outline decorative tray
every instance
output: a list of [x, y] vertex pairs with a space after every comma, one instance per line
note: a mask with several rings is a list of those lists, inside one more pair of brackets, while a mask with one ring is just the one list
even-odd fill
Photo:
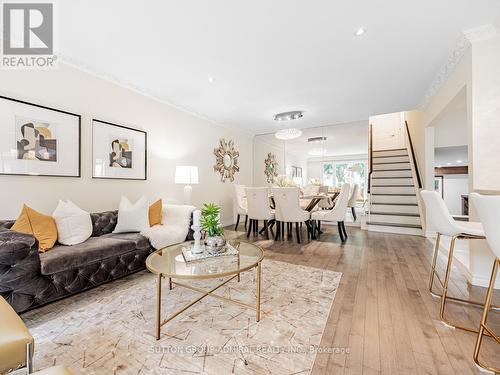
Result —
[[193, 253], [192, 251], [193, 243], [188, 244], [190, 245], [182, 247], [182, 254], [186, 263], [212, 258], [224, 256], [233, 256], [238, 255], [238, 249], [227, 242], [224, 249], [220, 252], [212, 254], [206, 250], [204, 245], [201, 245], [203, 250], [201, 253]]

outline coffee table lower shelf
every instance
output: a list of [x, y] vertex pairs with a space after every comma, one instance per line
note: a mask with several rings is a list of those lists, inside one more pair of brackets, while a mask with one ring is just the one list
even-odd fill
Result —
[[[207, 291], [190, 285], [174, 281], [169, 276], [169, 289], [171, 290], [175, 284], [175, 286], [183, 287], [204, 294], [167, 318], [162, 320], [161, 315], [162, 279], [166, 276], [160, 273], [157, 274], [157, 284], [156, 329], [156, 339], [159, 340], [160, 338], [161, 327], [163, 326], [194, 305], [206, 297], [209, 296], [246, 308], [252, 309], [256, 311], [256, 321], [259, 322], [261, 310], [260, 308], [261, 292], [261, 261], [253, 267], [244, 271], [237, 273], [215, 287]], [[237, 278], [239, 283], [241, 273], [251, 270], [252, 268], [256, 268], [256, 300], [255, 305], [248, 304], [243, 302], [225, 297], [214, 293], [214, 292], [234, 279]], [[214, 278], [219, 278], [218, 276], [214, 276]]]

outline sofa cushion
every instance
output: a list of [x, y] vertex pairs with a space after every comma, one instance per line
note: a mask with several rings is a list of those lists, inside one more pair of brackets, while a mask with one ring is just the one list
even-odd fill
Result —
[[55, 273], [66, 270], [82, 267], [88, 264], [94, 263], [110, 257], [114, 257], [135, 250], [135, 242], [121, 239], [106, 237], [90, 237], [86, 242], [71, 246], [57, 245], [48, 252], [40, 253], [41, 269], [41, 273], [46, 275]]
[[111, 234], [107, 234], [102, 236], [102, 238], [113, 238], [122, 240], [131, 241], [134, 243], [136, 249], [140, 249], [140, 250], [144, 249], [151, 248], [150, 244], [148, 239], [142, 235], [138, 233], [119, 233], [115, 234], [113, 233]]

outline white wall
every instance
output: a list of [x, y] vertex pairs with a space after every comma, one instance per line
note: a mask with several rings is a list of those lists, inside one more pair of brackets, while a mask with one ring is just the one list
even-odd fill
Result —
[[444, 175], [443, 182], [444, 201], [445, 201], [447, 207], [452, 215], [462, 215], [461, 195], [468, 195], [469, 190], [468, 187], [469, 182], [468, 179], [468, 175]]
[[[222, 183], [218, 174], [213, 171], [215, 159], [213, 152], [220, 138], [233, 139], [240, 154], [239, 162], [240, 171], [236, 176], [236, 183], [250, 184], [252, 173], [252, 139], [249, 135], [216, 125], [119, 85], [61, 63], [58, 69], [51, 71], [27, 70], [22, 71], [0, 70], [1, 95], [72, 112], [82, 115], [82, 178], [70, 178], [0, 175], [0, 218], [16, 218], [23, 202], [44, 213], [51, 213], [60, 198], [69, 198], [84, 209], [94, 212], [117, 208], [121, 193], [134, 200], [145, 194], [152, 199], [161, 197], [167, 202], [182, 202], [183, 186], [174, 184], [175, 165], [195, 165], [199, 167], [200, 184], [193, 186], [193, 202], [196, 206], [211, 200], [222, 205], [222, 222], [229, 223], [233, 222], [232, 183]], [[103, 120], [146, 130], [148, 134], [148, 181], [96, 180], [91, 179], [91, 159], [90, 124], [93, 117]]]

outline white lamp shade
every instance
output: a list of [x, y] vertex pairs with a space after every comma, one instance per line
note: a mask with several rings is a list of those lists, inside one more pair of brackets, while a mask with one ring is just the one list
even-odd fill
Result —
[[189, 185], [193, 184], [197, 184], [199, 183], [198, 174], [198, 167], [196, 166], [176, 166], [175, 177], [175, 183], [178, 184], [187, 184]]

